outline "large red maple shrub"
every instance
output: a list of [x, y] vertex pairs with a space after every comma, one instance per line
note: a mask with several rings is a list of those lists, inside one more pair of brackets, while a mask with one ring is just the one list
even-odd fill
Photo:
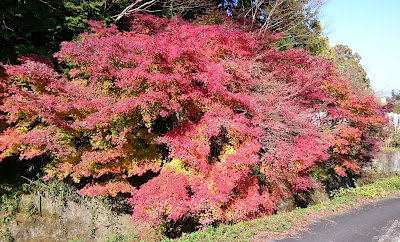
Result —
[[259, 39], [256, 34], [244, 32], [228, 25], [197, 26], [179, 19], [161, 19], [148, 15], [134, 15], [129, 31], [121, 32], [113, 25], [104, 28], [101, 23], [89, 21], [91, 33], [82, 33], [77, 41], [62, 43], [61, 51], [55, 55], [63, 66], [68, 66], [64, 74], [57, 73], [51, 64], [36, 58], [21, 58], [22, 64], [14, 66], [4, 65], [7, 75], [1, 78], [0, 86], [3, 90], [0, 109], [10, 126], [0, 134], [0, 159], [17, 153], [22, 160], [46, 154], [54, 159], [46, 168], [46, 178], [71, 179], [86, 186], [78, 192], [85, 196], [130, 194], [129, 204], [133, 205], [133, 220], [145, 220], [153, 224], [190, 217], [205, 225], [216, 221], [227, 222], [273, 213], [280, 198], [313, 188], [314, 182], [307, 173], [310, 169], [330, 160], [330, 167], [342, 176], [359, 170], [359, 159], [376, 146], [375, 136], [386, 120], [372, 97], [358, 97], [335, 70], [334, 65], [320, 57], [308, 56], [306, 52], [297, 50], [279, 52], [271, 47], [274, 37]]

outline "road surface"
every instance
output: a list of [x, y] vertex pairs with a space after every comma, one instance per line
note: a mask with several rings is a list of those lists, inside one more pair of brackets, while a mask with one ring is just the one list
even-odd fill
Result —
[[356, 242], [366, 242], [370, 241], [379, 242], [400, 242], [400, 197], [390, 197], [371, 204], [367, 205], [351, 210], [347, 213], [328, 217], [323, 219], [321, 219], [309, 226], [310, 231], [306, 231], [300, 234], [296, 237], [277, 240], [273, 240], [271, 241], [290, 242], [294, 242], [298, 241], [307, 242], [343, 242], [347, 241]]

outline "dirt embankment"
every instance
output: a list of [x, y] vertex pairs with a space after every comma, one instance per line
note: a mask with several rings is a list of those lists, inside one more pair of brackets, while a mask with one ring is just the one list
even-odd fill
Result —
[[129, 214], [122, 214], [114, 212], [107, 205], [99, 201], [94, 200], [80, 203], [72, 201], [61, 201], [55, 198], [43, 197], [33, 194], [23, 195], [20, 200], [20, 212], [7, 224], [9, 234], [14, 241], [28, 241], [32, 242], [53, 241], [67, 241], [72, 238], [78, 238], [84, 241], [101, 241], [107, 236], [111, 236], [116, 233], [123, 234], [129, 234], [132, 230], [132, 222]]

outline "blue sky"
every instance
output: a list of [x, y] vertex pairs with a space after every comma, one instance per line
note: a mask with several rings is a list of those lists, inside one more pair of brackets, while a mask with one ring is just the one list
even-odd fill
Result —
[[372, 87], [378, 95], [383, 96], [384, 94], [388, 95], [392, 89], [400, 91], [400, 0], [328, 0], [320, 12], [320, 18], [324, 27], [324, 31], [329, 40], [331, 46], [339, 44], [347, 45], [355, 52], [359, 53], [362, 58], [361, 63], [366, 70], [371, 82]]

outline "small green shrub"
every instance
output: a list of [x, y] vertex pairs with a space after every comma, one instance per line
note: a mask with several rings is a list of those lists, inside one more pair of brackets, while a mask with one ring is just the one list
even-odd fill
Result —
[[[117, 233], [116, 233], [111, 236], [109, 236], [105, 237], [104, 241], [107, 242], [124, 242], [139, 241], [139, 239], [135, 232], [133, 232], [129, 235], [124, 235]], [[142, 241], [141, 239], [140, 241]]]
[[0, 225], [6, 224], [7, 222], [13, 218], [18, 210], [18, 199], [17, 192], [12, 192], [9, 194], [4, 194], [1, 196], [0, 205], [0, 213], [2, 216], [0, 219]]

